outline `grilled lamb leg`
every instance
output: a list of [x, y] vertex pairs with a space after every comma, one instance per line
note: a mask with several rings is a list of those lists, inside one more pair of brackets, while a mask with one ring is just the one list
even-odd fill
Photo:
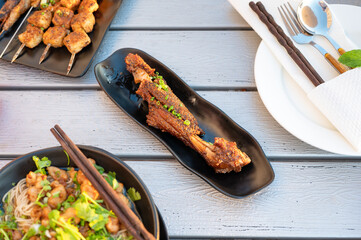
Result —
[[167, 132], [181, 140], [185, 144], [200, 153], [209, 165], [218, 173], [225, 173], [233, 171], [240, 172], [242, 167], [250, 163], [251, 161], [247, 154], [238, 149], [235, 142], [230, 142], [222, 138], [215, 138], [215, 144], [206, 142], [197, 135], [204, 134], [204, 132], [199, 126], [197, 121], [190, 111], [184, 105], [176, 95], [172, 91], [164, 79], [139, 56], [135, 54], [128, 54], [125, 60], [127, 66], [127, 70], [133, 74], [135, 83], [141, 83], [136, 93], [148, 102], [149, 110], [147, 117], [147, 124], [163, 131]]

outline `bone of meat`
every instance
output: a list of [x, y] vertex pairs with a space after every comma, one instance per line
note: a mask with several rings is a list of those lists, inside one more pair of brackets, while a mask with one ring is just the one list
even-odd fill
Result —
[[135, 82], [140, 84], [136, 93], [148, 102], [149, 110], [147, 117], [147, 124], [151, 126], [159, 129], [164, 132], [167, 132], [181, 140], [183, 143], [197, 151], [206, 161], [209, 166], [213, 167], [217, 173], [225, 173], [233, 171], [237, 172], [241, 171], [242, 167], [250, 163], [251, 161], [247, 154], [238, 149], [236, 143], [225, 140], [226, 139], [216, 137], [214, 144], [206, 142], [197, 135], [205, 133], [199, 128], [197, 120], [172, 91], [164, 79], [157, 74], [154, 74], [155, 70], [150, 67], [141, 57], [135, 54], [128, 54], [125, 60], [127, 66], [127, 70], [133, 74]]
[[13, 8], [18, 4], [20, 0], [7, 0], [0, 10], [0, 22], [2, 22], [6, 21], [6, 20], [10, 13]]

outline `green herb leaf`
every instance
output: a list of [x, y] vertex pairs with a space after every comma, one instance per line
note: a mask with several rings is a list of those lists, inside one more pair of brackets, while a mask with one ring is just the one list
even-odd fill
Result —
[[67, 164], [69, 167], [70, 163], [70, 158], [67, 152], [64, 150], [64, 152], [67, 157]]
[[2, 229], [0, 229], [0, 235], [1, 233], [4, 237], [4, 240], [10, 240], [10, 239], [6, 232]]
[[94, 166], [100, 174], [103, 174], [105, 170], [104, 169], [104, 168], [96, 164], [94, 164]]
[[55, 229], [56, 225], [56, 221], [58, 220], [60, 216], [60, 212], [57, 210], [53, 210], [49, 213], [48, 218], [49, 216], [49, 224], [51, 228]]
[[38, 170], [35, 171], [35, 173], [41, 173], [45, 175], [46, 173], [45, 169], [44, 168], [51, 166], [51, 162], [47, 157], [43, 157], [41, 160], [39, 157], [35, 156], [33, 156], [33, 161], [34, 161], [36, 166]]
[[113, 189], [116, 190], [119, 186], [119, 184], [117, 180], [116, 179], [116, 173], [114, 172], [109, 172], [105, 178], [106, 180]]
[[361, 49], [357, 49], [359, 50], [355, 50], [349, 51], [340, 56], [338, 60], [343, 64], [347, 66], [352, 68], [361, 67]]
[[141, 198], [141, 196], [139, 192], [135, 190], [136, 189], [132, 187], [128, 189], [127, 193], [130, 198], [133, 202], [136, 201], [140, 200]]

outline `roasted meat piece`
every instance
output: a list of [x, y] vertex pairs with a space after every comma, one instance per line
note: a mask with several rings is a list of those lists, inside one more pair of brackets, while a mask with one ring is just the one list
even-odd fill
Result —
[[60, 26], [53, 26], [55, 27], [51, 27], [44, 33], [43, 37], [43, 41], [45, 45], [46, 45], [50, 44], [52, 47], [57, 48], [61, 47], [64, 45], [63, 41], [67, 34], [68, 30]]
[[64, 38], [64, 44], [67, 48], [70, 53], [75, 54], [79, 52], [85, 47], [91, 43], [91, 40], [87, 34], [83, 31], [74, 31], [76, 32], [71, 32], [69, 35]]
[[76, 31], [83, 30], [87, 33], [88, 33], [93, 31], [93, 27], [95, 23], [95, 18], [93, 14], [94, 13], [85, 12], [81, 12], [83, 13], [76, 14], [73, 18], [71, 22], [71, 27], [73, 31]]
[[83, 0], [80, 4], [79, 9], [78, 7], [78, 11], [79, 13], [83, 12], [87, 12], [92, 13], [98, 10], [99, 6], [97, 2], [97, 0]]
[[29, 0], [20, 0], [20, 2], [13, 8], [9, 14], [9, 15], [3, 26], [2, 30], [5, 31], [9, 30], [19, 18], [22, 14], [30, 8], [31, 1]]
[[12, 9], [18, 4], [20, 0], [7, 0], [0, 10], [0, 22], [5, 22], [8, 17]]
[[52, 19], [52, 14], [50, 11], [46, 10], [38, 10], [40, 11], [36, 11], [27, 19], [28, 23], [40, 28], [46, 29], [50, 26]]
[[241, 171], [242, 167], [250, 163], [251, 161], [247, 154], [238, 149], [235, 142], [230, 142], [222, 138], [215, 138], [215, 144], [209, 143], [201, 139], [198, 135], [203, 134], [203, 130], [198, 126], [198, 122], [192, 114], [172, 91], [164, 79], [139, 56], [135, 54], [128, 54], [125, 60], [127, 66], [127, 70], [133, 74], [135, 82], [140, 84], [136, 93], [148, 102], [149, 110], [147, 117], [147, 124], [175, 136], [188, 146], [200, 153], [209, 165], [218, 173], [225, 173], [233, 171], [237, 172]]
[[68, 28], [69, 30], [71, 21], [74, 15], [74, 12], [71, 10], [67, 8], [63, 7], [59, 7], [55, 10], [54, 15], [52, 21], [55, 26], [61, 26], [66, 28], [67, 30]]
[[79, 5], [81, 0], [60, 0], [60, 4], [64, 7], [72, 10], [75, 11]]
[[24, 44], [25, 44], [25, 46], [29, 48], [33, 48], [37, 46], [37, 45], [41, 43], [43, 35], [43, 31], [39, 28], [34, 26], [28, 25], [25, 31], [18, 36], [20, 42]]

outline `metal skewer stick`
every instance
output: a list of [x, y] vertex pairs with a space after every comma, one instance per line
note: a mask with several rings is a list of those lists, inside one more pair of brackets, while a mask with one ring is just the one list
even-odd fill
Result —
[[74, 62], [75, 57], [76, 53], [72, 53], [69, 63], [67, 69], [67, 74], [65, 75], [68, 75], [71, 69]]
[[39, 64], [41, 64], [44, 60], [51, 46], [51, 44], [47, 44], [47, 45], [43, 52], [39, 61]]
[[26, 15], [22, 21], [19, 26], [16, 30], [15, 32], [7, 44], [4, 49], [0, 56], [0, 58], [2, 58], [7, 49], [13, 40], [19, 30], [25, 21], [28, 17], [28, 16], [31, 12], [34, 7], [32, 6], [31, 6]]
[[25, 46], [25, 43], [22, 43], [22, 44], [17, 51], [13, 57], [11, 61], [12, 64], [18, 57]]

